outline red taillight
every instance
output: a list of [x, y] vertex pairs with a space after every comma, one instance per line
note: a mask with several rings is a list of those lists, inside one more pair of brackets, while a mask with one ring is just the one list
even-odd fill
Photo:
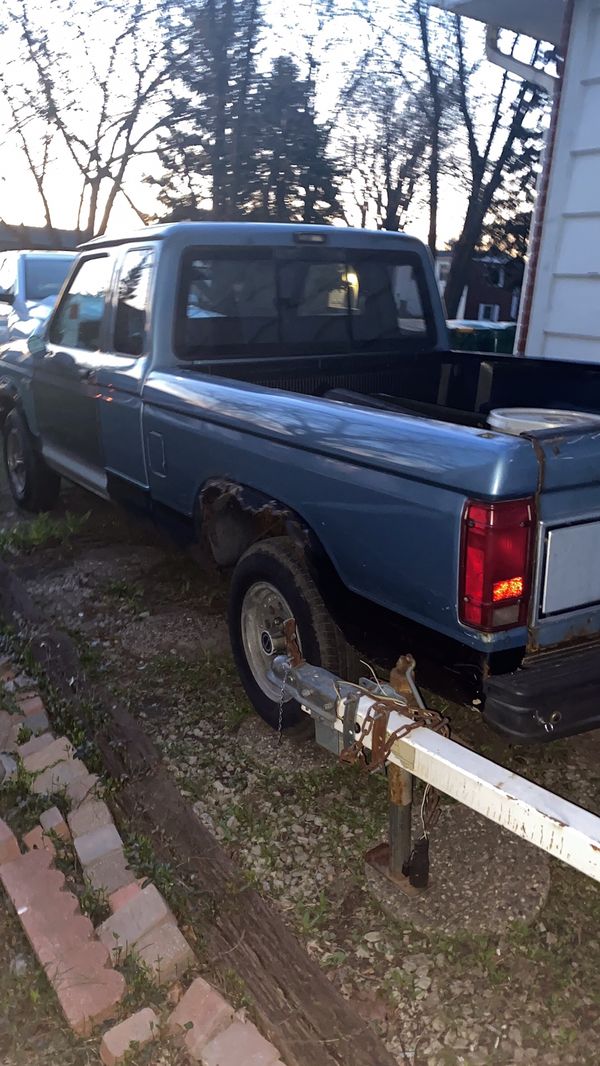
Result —
[[487, 631], [502, 629], [526, 623], [531, 580], [534, 515], [534, 500], [527, 499], [494, 503], [467, 502], [463, 518], [459, 599], [459, 617], [464, 624]]

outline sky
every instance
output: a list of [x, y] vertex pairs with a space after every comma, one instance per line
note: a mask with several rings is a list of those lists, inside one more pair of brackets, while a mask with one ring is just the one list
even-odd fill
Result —
[[[9, 222], [42, 225], [44, 220], [39, 198], [25, 160], [17, 147], [18, 135], [11, 128], [11, 118], [0, 99], [0, 129], [7, 131], [0, 138], [0, 216]], [[357, 53], [365, 43], [365, 25], [361, 19], [347, 18], [333, 24], [317, 36], [321, 66], [320, 90], [317, 102], [320, 117], [327, 119], [331, 116]], [[299, 59], [306, 54], [306, 39], [316, 27], [307, 16], [302, 19], [304, 36], [297, 31], [299, 4], [290, 5], [282, 0], [269, 0], [268, 16], [272, 26], [261, 59], [263, 66], [268, 67], [273, 57], [284, 49]], [[79, 190], [76, 170], [63, 145], [53, 145], [48, 194], [53, 207], [53, 223], [60, 228], [73, 227]], [[441, 191], [439, 221], [439, 247], [443, 246], [459, 233], [465, 208], [465, 199], [457, 176], [444, 178]], [[131, 164], [127, 186], [139, 208], [148, 213], [155, 211], [157, 202], [154, 189], [143, 180], [146, 175], [156, 173], [159, 166], [156, 156], [146, 155]], [[500, 81], [501, 72], [483, 58], [483, 28], [474, 23], [469, 29], [469, 45], [472, 57], [482, 58], [479, 76], [482, 89], [493, 91]], [[74, 104], [79, 108], [84, 129], [86, 118], [86, 98], [93, 104], [92, 91], [86, 81], [85, 63], [94, 61], [93, 49], [88, 58], [74, 63]], [[123, 198], [117, 197], [108, 230], [113, 233], [139, 225], [139, 220]], [[416, 204], [405, 230], [425, 240], [428, 223], [426, 206], [422, 200]], [[28, 139], [41, 144], [45, 125], [34, 117], [28, 128]], [[50, 33], [60, 28], [60, 0], [53, 0], [46, 17], [54, 20]], [[108, 40], [115, 31], [109, 19], [104, 28]], [[122, 69], [123, 87], [127, 88], [128, 70]], [[349, 204], [349, 221], [358, 223]], [[5, 35], [3, 42], [10, 52], [10, 41]]]

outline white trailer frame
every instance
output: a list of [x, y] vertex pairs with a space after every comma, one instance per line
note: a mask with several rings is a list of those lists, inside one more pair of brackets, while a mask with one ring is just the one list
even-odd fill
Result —
[[[500, 766], [455, 741], [421, 725], [393, 743], [386, 761], [426, 783], [596, 881], [600, 881], [600, 817]], [[282, 692], [298, 700], [304, 711], [317, 721], [317, 739], [331, 747], [323, 737], [323, 729], [332, 735], [348, 733], [348, 704], [352, 707], [352, 728], [355, 736], [359, 734], [378, 701], [376, 693], [369, 695], [321, 668], [315, 668], [303, 662], [295, 665], [284, 655], [274, 660], [274, 672], [282, 682]], [[387, 737], [406, 727], [414, 727], [414, 719], [401, 712], [403, 703], [407, 708], [411, 701], [394, 692], [396, 704], [390, 711], [387, 723]], [[364, 737], [363, 746], [372, 749], [372, 732]], [[388, 699], [390, 695], [389, 686], [383, 686]]]

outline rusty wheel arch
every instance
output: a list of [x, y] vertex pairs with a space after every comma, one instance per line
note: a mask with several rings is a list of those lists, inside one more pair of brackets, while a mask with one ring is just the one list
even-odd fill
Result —
[[[283, 503], [253, 488], [228, 479], [219, 478], [208, 481], [198, 495], [195, 518], [196, 536], [207, 543], [217, 565], [224, 567], [234, 566], [245, 551], [257, 541], [280, 536], [287, 536], [294, 542], [300, 554], [313, 555], [317, 539], [302, 518], [292, 509]], [[323, 553], [323, 547], [318, 543], [319, 551]]]

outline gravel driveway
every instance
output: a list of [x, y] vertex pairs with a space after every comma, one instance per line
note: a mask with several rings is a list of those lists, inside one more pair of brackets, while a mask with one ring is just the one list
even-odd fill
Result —
[[[421, 931], [405, 916], [393, 920], [373, 898], [365, 878], [362, 855], [386, 833], [385, 780], [348, 770], [308, 740], [285, 739], [281, 747], [248, 708], [230, 659], [224, 616], [227, 587], [225, 578], [178, 552], [147, 526], [137, 525], [106, 504], [72, 488], [64, 493], [63, 508], [88, 518], [72, 536], [59, 523], [50, 542], [41, 535], [37, 547], [23, 552], [14, 538], [4, 537], [4, 549], [38, 604], [77, 639], [86, 664], [144, 722], [197, 815], [231, 851], [260, 890], [276, 904], [330, 977], [367, 1021], [376, 1023], [400, 1063], [551, 1066], [598, 1062], [600, 986], [600, 887], [557, 862], [549, 862], [549, 890], [543, 907], [529, 924], [508, 918], [506, 899], [511, 877], [504, 867], [501, 834], [490, 843], [498, 869], [497, 890], [473, 898], [476, 855], [446, 844], [443, 862], [432, 841], [432, 883], [452, 867], [452, 894], [458, 906]], [[592, 734], [540, 748], [511, 748], [491, 733], [472, 711], [450, 706], [453, 727], [479, 751], [596, 812], [600, 812], [599, 735]], [[6, 531], [18, 520], [3, 487], [0, 499], [0, 523]], [[467, 919], [470, 913], [488, 914], [491, 932], [476, 931]], [[524, 866], [538, 862], [531, 848], [523, 857]]]

